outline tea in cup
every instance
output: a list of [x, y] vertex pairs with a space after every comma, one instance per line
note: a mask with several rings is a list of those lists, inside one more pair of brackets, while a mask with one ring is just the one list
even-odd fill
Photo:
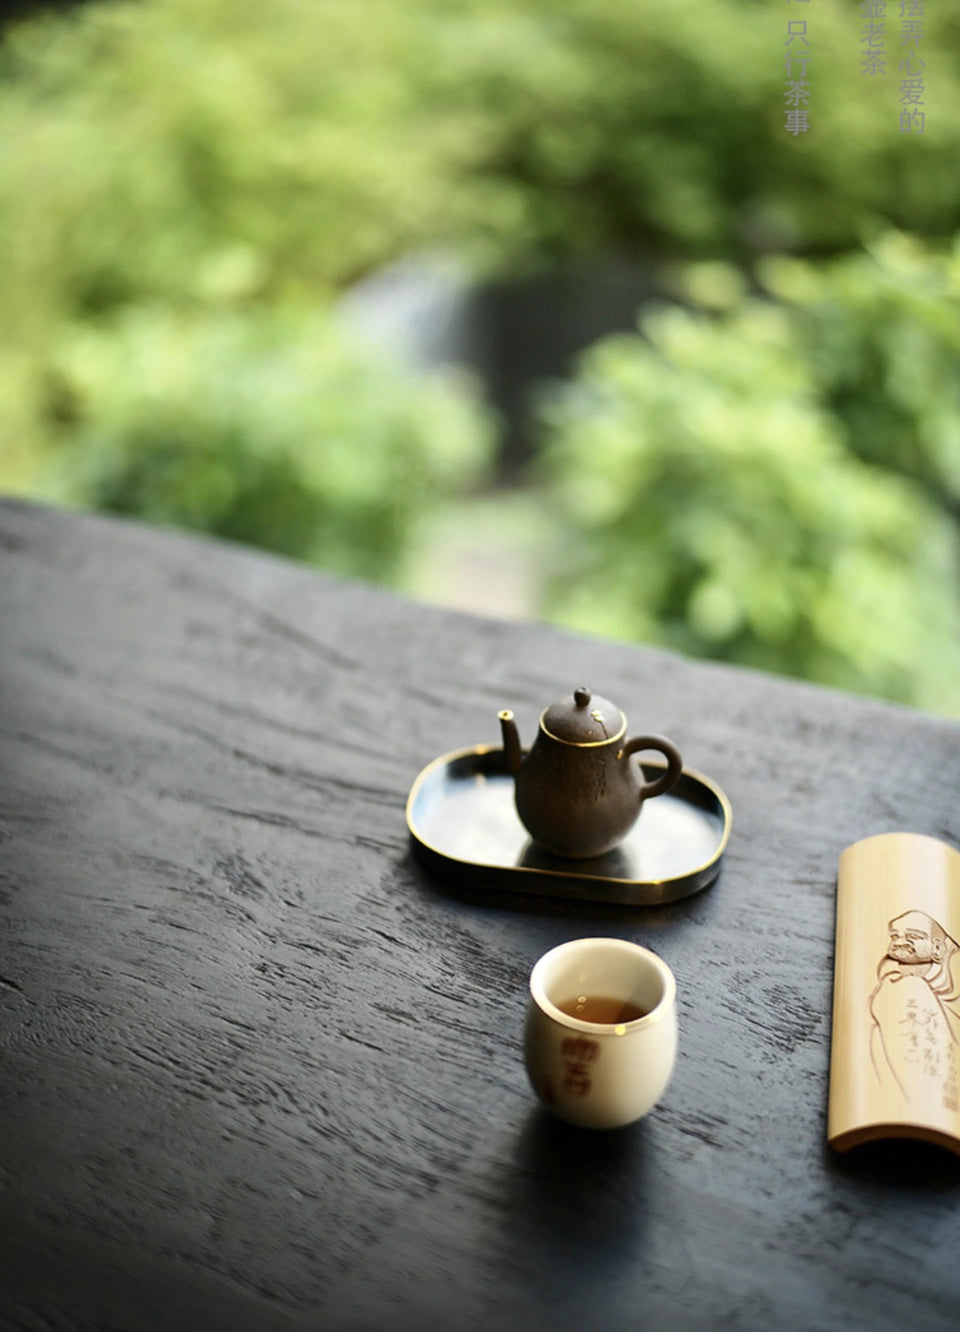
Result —
[[542, 956], [532, 970], [524, 1040], [524, 1060], [530, 1082], [538, 1097], [551, 1111], [569, 1123], [588, 1128], [616, 1128], [646, 1116], [667, 1089], [675, 1064], [677, 1043], [676, 988], [672, 971], [658, 956], [640, 945], [614, 938], [585, 938], [559, 945]]

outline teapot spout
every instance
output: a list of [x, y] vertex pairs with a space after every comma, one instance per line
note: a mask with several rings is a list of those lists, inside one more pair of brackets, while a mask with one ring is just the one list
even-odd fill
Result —
[[509, 771], [514, 778], [518, 776], [523, 760], [522, 750], [518, 731], [512, 710], [507, 709], [499, 712], [498, 716], [501, 726], [503, 745]]

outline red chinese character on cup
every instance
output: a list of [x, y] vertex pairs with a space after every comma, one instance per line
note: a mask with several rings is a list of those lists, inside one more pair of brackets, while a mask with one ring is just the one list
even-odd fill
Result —
[[565, 1060], [572, 1060], [587, 1063], [593, 1062], [597, 1058], [599, 1051], [599, 1043], [581, 1035], [576, 1037], [568, 1037], [563, 1040], [561, 1049]]
[[585, 1096], [591, 1088], [590, 1065], [599, 1056], [599, 1043], [582, 1036], [564, 1038], [561, 1046], [564, 1068], [563, 1088], [578, 1096]]

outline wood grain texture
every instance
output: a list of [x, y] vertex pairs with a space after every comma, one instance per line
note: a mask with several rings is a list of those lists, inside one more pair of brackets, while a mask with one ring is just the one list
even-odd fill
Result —
[[[960, 1310], [960, 1163], [923, 1145], [835, 1158], [825, 1144], [835, 882], [840, 850], [871, 833], [908, 828], [959, 844], [960, 725], [907, 710], [638, 648], [428, 608], [226, 545], [7, 502], [0, 520], [0, 1328], [29, 1332], [290, 1329], [367, 1332], [383, 1329], [632, 1330], [655, 1318], [674, 1328], [956, 1329]], [[512, 706], [527, 740], [543, 705], [582, 681], [624, 707], [633, 731], [660, 730], [731, 796], [735, 827], [719, 881], [700, 895], [666, 908], [627, 908], [448, 890], [409, 855], [403, 805], [415, 773], [438, 753], [498, 738], [497, 710]], [[551, 945], [589, 933], [631, 938], [660, 952], [678, 977], [681, 1055], [667, 1096], [647, 1122], [616, 1134], [587, 1135], [549, 1120], [532, 1102], [518, 1054], [529, 969]]]

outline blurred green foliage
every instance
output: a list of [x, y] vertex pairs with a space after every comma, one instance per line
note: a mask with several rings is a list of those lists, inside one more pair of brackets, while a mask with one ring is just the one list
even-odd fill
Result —
[[795, 312], [797, 328], [822, 401], [839, 422], [848, 447], [862, 459], [911, 477], [925, 488], [932, 501], [945, 507], [960, 520], [960, 233], [951, 248], [923, 246], [912, 236], [891, 232], [863, 251], [817, 266], [784, 257], [769, 257], [758, 269], [766, 289]]
[[[498, 203], [488, 211], [494, 225], [506, 223], [513, 256], [527, 246], [555, 255], [653, 247], [656, 253], [749, 259], [756, 253], [784, 250], [818, 252], [851, 248], [890, 224], [932, 236], [950, 233], [960, 216], [960, 178], [955, 169], [955, 127], [960, 121], [960, 10], [930, 4], [923, 19], [929, 111], [924, 135], [900, 133], [898, 18], [889, 10], [888, 69], [882, 78], [861, 75], [863, 15], [851, 0], [820, 0], [802, 8], [759, 0], [675, 0], [662, 4], [626, 4], [621, 0], [475, 0], [470, 5], [438, 4], [446, 19], [431, 42], [440, 55], [432, 64], [438, 106], [478, 127], [473, 171]], [[810, 132], [793, 137], [785, 131], [787, 24], [806, 20], [810, 47]]]
[[924, 19], [931, 115], [924, 135], [900, 134], [894, 66], [885, 80], [860, 75], [859, 17], [841, 0], [820, 0], [807, 17], [815, 47], [810, 134], [791, 137], [784, 129], [786, 7], [730, 0], [671, 0], [670, 5], [627, 5], [618, 0], [278, 0], [265, 7], [214, 0], [114, 0], [13, 27], [0, 50], [0, 242], [5, 258], [1, 327], [21, 345], [36, 346], [63, 315], [92, 317], [123, 304], [157, 300], [200, 306], [319, 300], [387, 260], [423, 244], [453, 243], [482, 267], [623, 249], [748, 258], [759, 251], [848, 249], [886, 221], [929, 235], [951, 231], [960, 212], [954, 129], [960, 121], [960, 12], [937, 4]]
[[49, 321], [65, 314], [92, 317], [126, 303], [156, 300], [202, 307], [298, 301], [314, 304], [364, 271], [435, 233], [445, 166], [457, 153], [447, 131], [419, 108], [417, 67], [427, 58], [415, 45], [403, 6], [376, 0], [362, 6], [277, 0], [269, 6], [231, 4], [228, 0], [118, 0], [13, 28], [0, 55], [0, 192], [0, 240], [11, 261], [2, 297], [6, 311], [18, 316], [17, 339], [45, 335]]
[[[952, 234], [960, 212], [954, 129], [960, 121], [960, 10], [940, 3], [923, 16], [928, 109], [925, 134], [900, 134], [896, 39], [885, 78], [862, 76], [859, 7], [841, 0], [792, 7], [751, 0], [675, 0], [656, 6], [612, 0], [279, 0], [240, 7], [228, 0], [113, 0], [11, 26], [0, 49], [0, 488], [197, 527], [365, 575], [389, 578], [430, 499], [454, 496], [479, 475], [493, 445], [489, 418], [462, 383], [415, 375], [349, 338], [330, 312], [339, 294], [386, 262], [423, 247], [450, 247], [481, 275], [611, 253], [700, 262], [683, 270], [681, 297], [702, 310], [675, 309], [645, 321], [645, 336], [606, 342], [548, 412], [547, 453], [570, 541], [563, 558], [572, 580], [553, 605], [575, 623], [938, 706], [937, 678], [954, 668], [958, 451], [956, 259], [907, 238], [881, 240], [893, 225], [932, 242]], [[801, 8], [811, 37], [810, 133], [785, 133], [786, 22]], [[776, 303], [743, 293], [758, 281]], [[832, 265], [810, 257], [851, 252]]]
[[377, 0], [366, 8], [326, 3], [240, 7], [221, 0], [99, 4], [14, 27], [0, 53], [0, 395], [0, 487], [240, 538], [358, 575], [391, 577], [413, 526], [428, 504], [475, 481], [494, 451], [494, 430], [470, 386], [450, 375], [416, 376], [385, 355], [364, 350], [323, 312], [351, 279], [436, 231], [446, 163], [460, 152], [445, 126], [422, 112], [417, 71], [428, 56], [415, 44], [404, 8]]
[[191, 319], [160, 308], [132, 310], [110, 327], [79, 327], [61, 341], [51, 369], [50, 396], [67, 438], [50, 460], [42, 485], [47, 496], [73, 504], [213, 533], [307, 560], [344, 573], [392, 581], [415, 524], [432, 503], [477, 478], [492, 455], [493, 423], [465, 389], [449, 376], [415, 377], [394, 360], [356, 341], [326, 315], [216, 314]]
[[960, 253], [927, 256], [903, 237], [891, 236], [868, 252], [825, 265], [795, 260], [769, 266], [768, 278], [783, 302], [738, 292], [736, 276], [714, 265], [688, 273], [686, 289], [721, 309], [671, 308], [646, 316], [640, 333], [603, 340], [587, 355], [575, 382], [558, 388], [544, 401], [545, 465], [561, 516], [563, 551], [549, 610], [564, 622], [605, 634], [661, 643], [685, 652], [791, 674], [947, 711], [960, 711], [960, 539], [951, 509], [960, 465]]

